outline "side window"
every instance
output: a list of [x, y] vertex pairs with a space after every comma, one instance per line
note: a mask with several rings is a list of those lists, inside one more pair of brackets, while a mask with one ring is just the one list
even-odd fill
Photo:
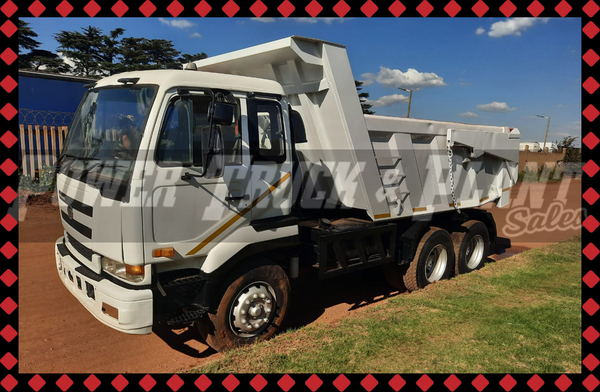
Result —
[[240, 103], [237, 99], [237, 109], [233, 123], [229, 126], [220, 126], [222, 132], [224, 144], [224, 153], [225, 165], [242, 165], [242, 133], [240, 113]]
[[286, 160], [284, 133], [280, 104], [274, 101], [258, 100], [248, 100], [248, 120], [250, 136], [250, 141], [253, 160], [264, 161], [271, 161], [281, 163]]
[[193, 157], [192, 143], [193, 117], [192, 106], [190, 101], [178, 100], [170, 105], [167, 112], [157, 150], [157, 159], [159, 163], [168, 166], [191, 166]]
[[[160, 166], [201, 166], [202, 136], [203, 130], [207, 130], [210, 125], [208, 118], [208, 111], [212, 101], [212, 96], [208, 95], [195, 95], [189, 100], [179, 100], [169, 105], [157, 149], [157, 160]], [[240, 127], [239, 102], [235, 122], [230, 126], [221, 126], [225, 147], [225, 161], [226, 165], [242, 164], [241, 156], [242, 148]]]

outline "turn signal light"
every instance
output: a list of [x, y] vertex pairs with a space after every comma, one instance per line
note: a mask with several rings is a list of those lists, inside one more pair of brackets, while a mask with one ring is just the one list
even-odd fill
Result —
[[144, 273], [144, 266], [132, 265], [126, 265], [126, 272], [127, 274], [138, 275], [143, 275]]
[[175, 252], [173, 247], [169, 247], [167, 248], [154, 249], [153, 251], [153, 257], [173, 257]]

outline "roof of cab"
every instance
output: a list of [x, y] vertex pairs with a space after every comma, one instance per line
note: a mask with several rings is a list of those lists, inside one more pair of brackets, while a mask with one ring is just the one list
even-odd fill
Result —
[[145, 71], [136, 71], [117, 74], [99, 80], [95, 87], [101, 87], [113, 85], [122, 85], [118, 80], [124, 78], [140, 78], [136, 84], [154, 84], [166, 89], [177, 87], [191, 87], [214, 88], [223, 89], [232, 91], [253, 92], [267, 93], [285, 95], [283, 88], [278, 82], [264, 79], [251, 77], [200, 71], [186, 70], [149, 70]]

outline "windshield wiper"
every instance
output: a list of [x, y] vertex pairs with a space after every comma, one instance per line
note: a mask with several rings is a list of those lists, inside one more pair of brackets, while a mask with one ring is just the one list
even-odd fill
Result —
[[92, 165], [89, 167], [85, 168], [83, 172], [86, 173], [90, 172], [93, 169], [97, 167], [102, 168], [108, 167], [111, 168], [115, 168], [119, 167], [123, 168], [127, 168], [127, 166], [120, 165], [117, 163], [109, 163], [103, 162], [105, 163], [96, 163]]
[[73, 163], [76, 159], [77, 160], [87, 161], [98, 160], [97, 158], [89, 157], [82, 157], [76, 156], [72, 154], [64, 153], [65, 154], [61, 154], [61, 155], [57, 161], [54, 166], [56, 171], [60, 170], [62, 164], [66, 157], [67, 158], [73, 158]]

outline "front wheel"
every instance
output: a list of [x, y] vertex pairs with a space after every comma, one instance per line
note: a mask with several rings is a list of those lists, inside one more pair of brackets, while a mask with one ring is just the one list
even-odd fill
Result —
[[290, 296], [290, 284], [287, 276], [281, 267], [277, 265], [263, 265], [250, 270], [233, 280], [226, 289], [214, 314], [210, 313], [198, 322], [198, 328], [205, 341], [215, 350], [221, 352], [228, 349], [241, 346], [268, 339], [279, 331], [288, 307]]

